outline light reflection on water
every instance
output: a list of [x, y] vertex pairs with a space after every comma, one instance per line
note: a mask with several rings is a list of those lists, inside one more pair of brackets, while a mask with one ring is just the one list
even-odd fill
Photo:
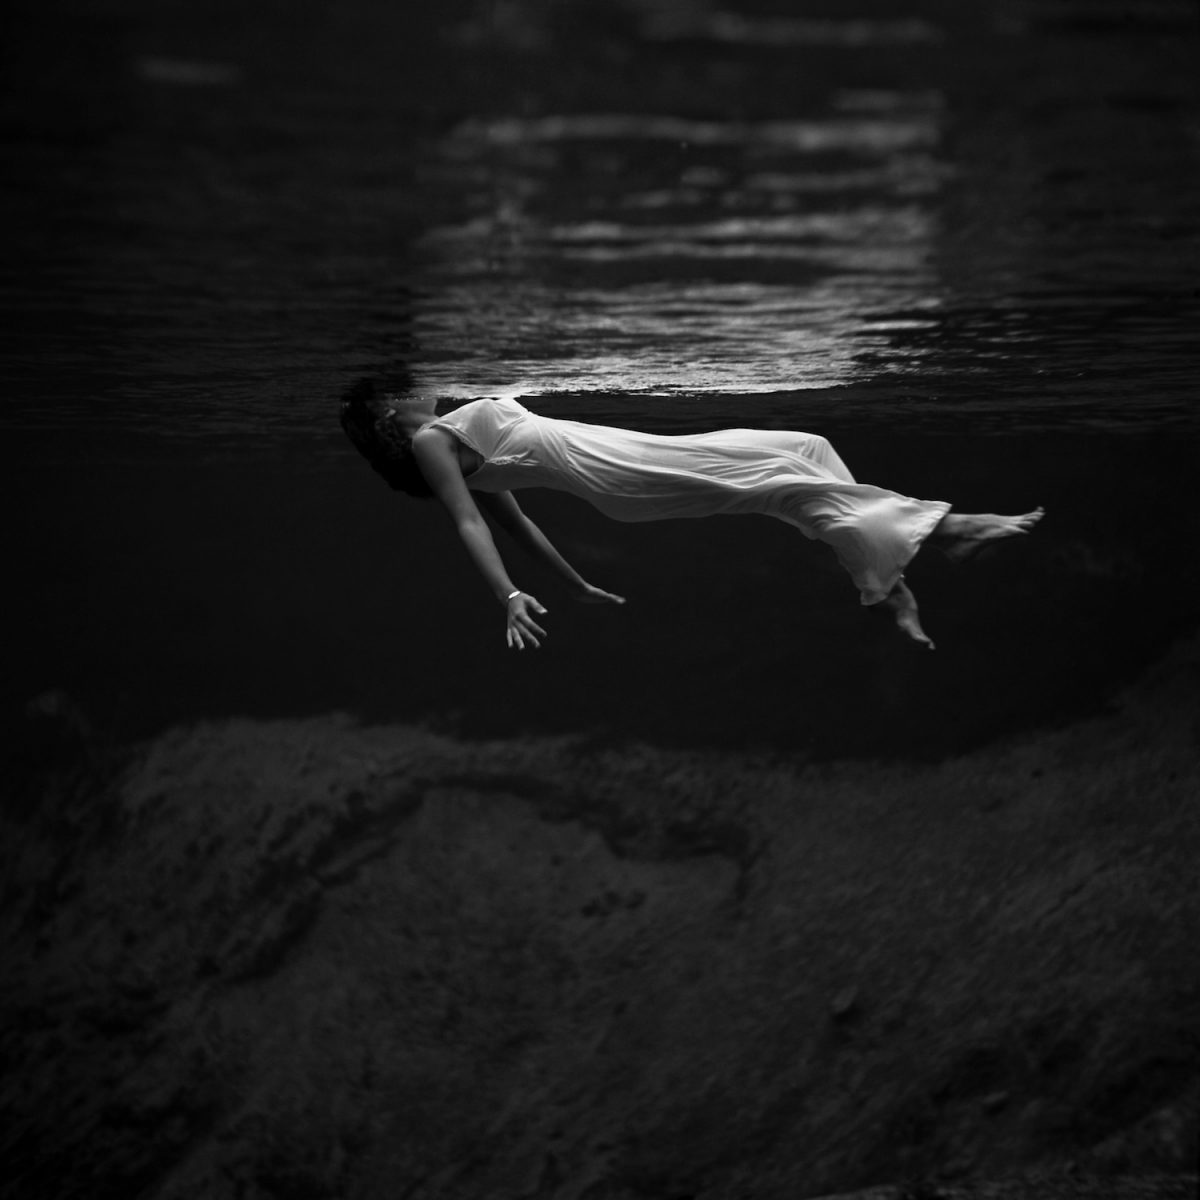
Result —
[[680, 37], [705, 38], [726, 44], [776, 47], [795, 46], [811, 47], [816, 46], [859, 47], [871, 45], [896, 45], [941, 41], [945, 34], [936, 24], [914, 18], [893, 20], [841, 18], [810, 19], [791, 17], [757, 17], [724, 11], [705, 11], [702, 5], [666, 5], [647, 23], [646, 36], [653, 39], [673, 40]]
[[[934, 90], [837, 89], [822, 112], [791, 120], [721, 121], [634, 114], [549, 115], [463, 123], [437, 147], [436, 156], [475, 196], [459, 219], [432, 227], [423, 238], [422, 304], [414, 315], [420, 385], [438, 394], [587, 392], [748, 396], [910, 380], [927, 396], [886, 395], [887, 417], [923, 406], [989, 420], [1008, 407], [1020, 423], [1071, 424], [1090, 406], [1092, 418], [1116, 424], [1194, 423], [1197, 291], [1185, 265], [1200, 266], [1195, 206], [1200, 155], [1184, 137], [1197, 97], [1133, 70], [1138, 88], [1162, 91], [1151, 99], [1116, 74], [1107, 82], [1113, 94], [1071, 96], [1061, 79], [1034, 81], [1023, 112], [976, 110], [977, 97]], [[1127, 133], [1116, 145], [1104, 141], [1097, 125]], [[832, 419], [845, 419], [855, 399], [847, 392]]]
[[[2, 215], [24, 235], [0, 271], [0, 339], [8, 367], [8, 416], [16, 428], [55, 433], [103, 428], [213, 441], [332, 435], [331, 400], [356, 375], [410, 368], [419, 390], [444, 395], [586, 393], [598, 421], [639, 412], [649, 428], [667, 411], [651, 397], [694, 398], [693, 423], [751, 422], [793, 392], [797, 421], [976, 423], [981, 416], [1055, 428], [1080, 420], [1193, 429], [1200, 238], [1200, 104], [1190, 51], [1198, 40], [1195, 7], [1164, 0], [1143, 27], [1131, 16], [1111, 38], [1085, 0], [1071, 6], [1074, 22], [1038, 20], [1035, 5], [983, 5], [971, 11], [922, 0], [902, 20], [856, 3], [842, 16], [737, 12], [695, 0], [634, 0], [565, 22], [553, 5], [461, 2], [440, 26], [414, 31], [401, 13], [321, 8], [329, 50], [314, 32], [279, 38], [268, 16], [247, 16], [242, 42], [204, 34], [205, 55], [185, 60], [153, 22], [123, 44], [111, 30], [58, 76], [31, 73], [1, 102], [13, 180]], [[407, 37], [432, 64], [417, 84], [391, 60]]]
[[835, 108], [871, 108], [869, 117], [836, 112], [797, 120], [721, 121], [638, 114], [560, 115], [465, 123], [438, 148], [449, 181], [457, 168], [464, 189], [490, 174], [496, 185], [462, 221], [432, 227], [421, 242], [428, 255], [423, 290], [433, 299], [416, 314], [423, 387], [440, 394], [469, 395], [501, 385], [518, 392], [754, 393], [836, 386], [862, 376], [855, 357], [883, 328], [868, 315], [880, 307], [920, 312], [937, 303], [929, 270], [935, 217], [920, 197], [936, 192], [939, 98], [929, 91], [916, 94], [840, 94]]

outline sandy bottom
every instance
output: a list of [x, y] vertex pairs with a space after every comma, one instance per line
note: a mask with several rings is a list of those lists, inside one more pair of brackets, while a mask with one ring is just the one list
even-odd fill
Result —
[[1199, 816], [1200, 639], [1179, 644], [1102, 716], [923, 766], [841, 762], [801, 767], [780, 759], [623, 746], [598, 751], [570, 738], [463, 742], [410, 726], [362, 726], [343, 716], [281, 721], [226, 720], [177, 728], [129, 752], [102, 754], [72, 725], [69, 707], [44, 701], [5, 817], [3, 1170], [31, 1194], [142, 1195], [160, 1200], [208, 1197], [689, 1197], [788, 1200], [867, 1188], [871, 1197], [1190, 1195], [1200, 1106]]

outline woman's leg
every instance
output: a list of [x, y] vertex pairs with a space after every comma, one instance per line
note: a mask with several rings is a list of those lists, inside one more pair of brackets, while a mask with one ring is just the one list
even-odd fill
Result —
[[[953, 561], [962, 562], [989, 544], [998, 540], [1029, 533], [1043, 517], [1044, 509], [1040, 508], [1018, 516], [1002, 516], [994, 514], [946, 514], [926, 539], [929, 544], [936, 546]], [[915, 598], [901, 577], [881, 605], [892, 613], [899, 629], [913, 640], [934, 649], [934, 644], [921, 627]]]
[[899, 629], [917, 643], [927, 646], [931, 650], [935, 648], [933, 642], [924, 631], [919, 619], [917, 602], [912, 592], [902, 578], [897, 581], [887, 598], [878, 606], [891, 612]]
[[1004, 516], [993, 514], [966, 514], [948, 513], [929, 535], [928, 541], [953, 561], [964, 561], [994, 541], [1031, 532], [1044, 515], [1044, 509], [1040, 507], [1031, 512], [1016, 516]]

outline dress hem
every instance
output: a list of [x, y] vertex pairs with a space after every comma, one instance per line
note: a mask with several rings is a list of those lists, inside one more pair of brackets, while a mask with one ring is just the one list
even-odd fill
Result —
[[912, 532], [910, 540], [910, 547], [906, 556], [885, 578], [886, 587], [860, 589], [860, 603], [864, 606], [874, 606], [884, 601], [889, 595], [903, 575], [905, 569], [921, 548], [923, 543], [952, 508], [951, 503], [942, 501], [928, 502], [929, 508]]

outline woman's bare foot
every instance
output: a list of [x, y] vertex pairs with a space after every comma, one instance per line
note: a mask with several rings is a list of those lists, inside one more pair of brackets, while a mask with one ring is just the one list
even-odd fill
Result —
[[899, 580], [885, 599], [881, 602], [881, 606], [892, 612], [897, 626], [900, 630], [917, 643], [927, 646], [931, 650], [935, 648], [931, 639], [925, 634], [919, 619], [917, 603], [915, 597], [903, 580]]
[[928, 539], [953, 561], [960, 562], [970, 557], [993, 541], [1029, 533], [1043, 517], [1044, 509], [1040, 507], [1033, 511], [1019, 516], [1003, 516], [992, 514], [965, 514], [947, 513]]

